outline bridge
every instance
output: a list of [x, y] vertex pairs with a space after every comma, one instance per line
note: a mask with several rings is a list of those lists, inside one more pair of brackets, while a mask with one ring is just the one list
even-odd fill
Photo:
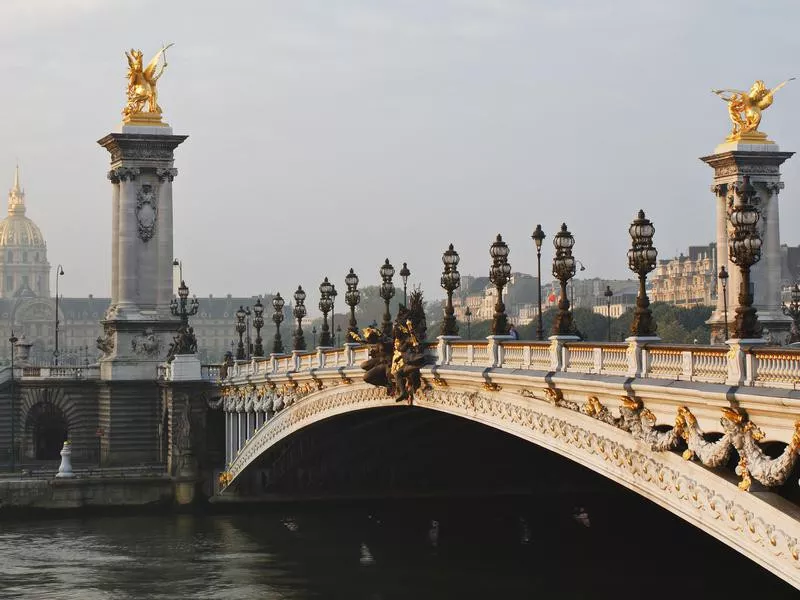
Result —
[[[410, 402], [417, 407], [447, 413], [514, 435], [589, 468], [669, 510], [800, 588], [800, 509], [797, 505], [797, 461], [800, 441], [800, 350], [732, 343], [728, 346], [678, 346], [632, 338], [626, 343], [594, 343], [566, 341], [555, 335], [549, 342], [518, 342], [506, 336], [492, 336], [481, 342], [443, 336], [425, 349], [435, 363], [421, 369], [422, 385]], [[220, 477], [220, 494], [229, 494], [257, 460], [283, 440], [316, 423], [348, 413], [384, 407], [407, 411], [407, 402], [398, 403], [383, 388], [364, 384], [359, 364], [368, 358], [368, 346], [347, 343], [344, 347], [237, 361], [221, 382], [220, 395], [214, 406], [224, 411], [227, 469]]]

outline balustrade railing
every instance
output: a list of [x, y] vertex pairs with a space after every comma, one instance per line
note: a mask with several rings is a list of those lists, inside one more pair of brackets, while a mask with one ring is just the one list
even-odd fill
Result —
[[75, 379], [80, 380], [95, 379], [99, 379], [100, 375], [100, 370], [99, 365], [86, 365], [84, 366], [25, 366], [19, 367], [15, 366], [14, 371], [14, 377], [17, 379], [38, 379], [42, 378], [59, 379]]
[[[800, 389], [800, 350], [770, 347], [734, 347], [664, 344], [657, 342], [639, 344], [634, 341], [621, 343], [567, 342], [525, 342], [510, 340], [469, 341], [444, 338], [437, 343], [427, 345], [427, 351], [442, 365], [556, 372], [565, 372], [691, 381], [705, 383], [770, 386]], [[303, 352], [251, 361], [239, 361], [227, 371], [234, 377], [279, 374], [318, 369], [355, 368], [369, 357], [369, 347], [349, 344], [343, 348]], [[204, 366], [204, 379], [219, 379], [219, 366]], [[26, 367], [23, 376], [34, 377], [46, 367]], [[76, 368], [60, 367], [66, 377], [72, 376]], [[732, 374], [738, 373], [738, 379], [731, 380]]]

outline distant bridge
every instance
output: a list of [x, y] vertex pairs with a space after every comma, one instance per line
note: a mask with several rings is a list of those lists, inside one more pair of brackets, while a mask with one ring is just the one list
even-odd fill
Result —
[[[532, 442], [591, 469], [653, 501], [710, 534], [800, 588], [800, 507], [776, 492], [794, 472], [800, 441], [800, 351], [760, 346], [681, 346], [633, 341], [628, 343], [520, 342], [497, 336], [484, 341], [441, 340], [427, 347], [437, 364], [423, 369], [423, 389], [416, 394], [412, 404], [476, 421]], [[398, 405], [383, 389], [363, 384], [359, 363], [368, 357], [367, 347], [347, 344], [343, 349], [322, 349], [237, 362], [223, 382], [218, 407], [225, 411], [227, 470], [221, 477], [223, 492], [264, 453], [284, 439], [316, 422], [349, 412]], [[724, 467], [734, 458], [735, 472]]]

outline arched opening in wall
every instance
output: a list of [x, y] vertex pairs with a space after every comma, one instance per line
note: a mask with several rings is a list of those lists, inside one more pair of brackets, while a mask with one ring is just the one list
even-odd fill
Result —
[[64, 441], [68, 440], [68, 425], [65, 417], [60, 408], [50, 402], [39, 402], [31, 408], [26, 421], [26, 436], [28, 443], [27, 458], [40, 461], [52, 461], [59, 460]]

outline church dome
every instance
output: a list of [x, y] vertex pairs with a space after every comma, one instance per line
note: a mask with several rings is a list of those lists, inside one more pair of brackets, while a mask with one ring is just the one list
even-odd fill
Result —
[[8, 216], [0, 222], [0, 248], [17, 247], [40, 249], [44, 249], [47, 245], [40, 229], [32, 220], [25, 216], [25, 194], [20, 185], [19, 178], [19, 168], [15, 173], [14, 185], [9, 193], [8, 206]]

